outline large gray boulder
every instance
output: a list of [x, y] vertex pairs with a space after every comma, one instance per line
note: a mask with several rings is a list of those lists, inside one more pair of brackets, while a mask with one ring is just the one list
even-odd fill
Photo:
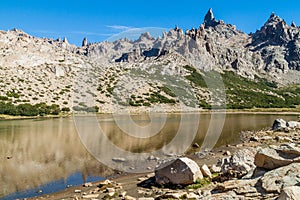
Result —
[[282, 129], [287, 128], [287, 122], [285, 120], [281, 119], [276, 119], [273, 124], [272, 129], [273, 130], [278, 130]]
[[299, 162], [300, 164], [300, 154], [299, 149], [300, 148], [295, 145], [291, 144], [285, 144], [278, 147], [275, 148], [277, 149], [271, 148], [264, 148], [259, 150], [255, 156], [255, 160], [254, 162], [256, 166], [262, 168], [270, 170], [289, 165], [289, 164]]
[[292, 163], [292, 164], [267, 172], [261, 179], [262, 189], [264, 189], [264, 191], [269, 193], [273, 192], [280, 193], [282, 189], [283, 188], [291, 186], [298, 186], [300, 183], [300, 163]]
[[167, 184], [182, 185], [186, 185], [194, 183], [197, 179], [201, 179], [204, 177], [203, 176], [199, 167], [197, 163], [189, 158], [183, 157], [184, 158], [180, 158], [173, 160], [164, 162], [155, 168], [155, 178], [157, 183], [161, 185]]
[[284, 188], [279, 197], [277, 200], [299, 200], [300, 198], [300, 186], [290, 186], [292, 187], [288, 187]]
[[294, 121], [291, 121], [287, 122], [287, 127], [294, 129], [297, 129], [295, 128], [299, 129], [300, 127], [300, 122]]

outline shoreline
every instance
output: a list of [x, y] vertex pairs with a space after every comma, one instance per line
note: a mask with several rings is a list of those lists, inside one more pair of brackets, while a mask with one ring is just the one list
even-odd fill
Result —
[[[128, 114], [132, 115], [136, 115], [153, 113], [176, 114], [193, 114], [197, 113], [202, 114], [268, 114], [273, 115], [271, 114], [293, 115], [299, 115], [300, 118], [300, 109], [278, 109], [280, 110], [274, 109], [276, 110], [270, 109], [238, 109], [236, 110], [232, 109], [228, 109], [226, 110], [199, 110], [195, 111], [191, 110], [183, 111], [182, 110], [166, 112], [160, 111], [155, 111], [147, 112], [149, 111], [137, 112], [131, 112]], [[36, 116], [20, 116], [6, 115], [0, 114], [0, 121], [5, 120], [16, 120], [35, 119], [43, 119], [58, 118], [71, 117], [75, 115], [78, 116], [87, 116], [104, 115], [115, 114], [112, 112], [100, 112], [96, 113], [69, 113], [56, 115]], [[129, 113], [119, 112], [121, 113], [116, 113], [121, 115], [123, 114], [127, 114]]]
[[[145, 182], [153, 180], [154, 175], [154, 171], [151, 173], [144, 173], [136, 174], [124, 173], [111, 175], [107, 178], [108, 184], [103, 181], [98, 181], [72, 187], [59, 191], [35, 197], [28, 199], [96, 199], [102, 195], [106, 195], [105, 198], [112, 199], [131, 199], [136, 199], [146, 197], [155, 199], [155, 191], [170, 193], [178, 193], [182, 194], [185, 192], [192, 192], [197, 194], [197, 190], [182, 188], [176, 189], [168, 188], [160, 188], [155, 185], [150, 187], [151, 188], [140, 186]], [[237, 152], [252, 149], [259, 149], [270, 145], [271, 146], [283, 144], [293, 139], [296, 141], [300, 138], [300, 129], [293, 131], [292, 137], [285, 131], [272, 131], [271, 129], [257, 131], [250, 131], [240, 132], [240, 139], [237, 143], [216, 148], [209, 152], [203, 157], [199, 157], [194, 153], [190, 153], [183, 156], [193, 159], [199, 166], [205, 164], [209, 166], [216, 165], [220, 159], [223, 159], [229, 157]], [[200, 188], [202, 195], [207, 193], [204, 191], [209, 191], [218, 186], [218, 184], [224, 184], [221, 182], [212, 181], [207, 185]], [[115, 191], [124, 191], [117, 194], [120, 196], [107, 196], [109, 192], [108, 188], [116, 188]], [[282, 141], [277, 140], [278, 137], [282, 138], [287, 137], [287, 139]], [[247, 180], [238, 179], [239, 183], [247, 182]], [[197, 152], [198, 148], [196, 147], [193, 152]]]

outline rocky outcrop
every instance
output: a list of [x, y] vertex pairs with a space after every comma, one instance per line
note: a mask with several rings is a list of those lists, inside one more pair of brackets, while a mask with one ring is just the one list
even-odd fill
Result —
[[155, 168], [155, 178], [157, 183], [161, 185], [169, 184], [182, 185], [186, 185], [194, 183], [198, 179], [202, 179], [203, 177], [199, 167], [196, 162], [188, 158], [184, 157], [185, 158], [177, 158], [179, 159], [164, 162]]
[[227, 158], [223, 158], [220, 162], [219, 164], [221, 167], [221, 172], [220, 176], [222, 181], [227, 180], [225, 179], [240, 178], [247, 174], [255, 167], [254, 162], [254, 158], [256, 150], [251, 148], [248, 148], [238, 151], [231, 156]]
[[279, 200], [298, 200], [300, 196], [300, 186], [290, 186], [292, 187], [287, 187], [283, 189], [278, 199]]
[[274, 192], [281, 194], [280, 193], [283, 188], [291, 186], [297, 186], [300, 182], [300, 176], [299, 178], [300, 170], [300, 163], [292, 163], [292, 164], [276, 169], [266, 173], [261, 179], [261, 184], [264, 191], [269, 193]]
[[300, 164], [300, 156], [299, 147], [298, 147], [294, 145], [283, 145], [277, 148], [264, 148], [260, 150], [259, 150], [255, 156], [255, 165], [258, 167], [270, 170], [274, 169], [288, 165], [292, 163], [299, 162]]

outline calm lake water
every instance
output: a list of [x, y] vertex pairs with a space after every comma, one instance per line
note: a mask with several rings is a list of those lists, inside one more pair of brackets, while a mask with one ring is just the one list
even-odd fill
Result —
[[[108, 140], [120, 149], [133, 154], [145, 153], [147, 155], [159, 150], [172, 143], [175, 149], [180, 147], [180, 141], [192, 144], [196, 142], [201, 145], [207, 139], [217, 141], [215, 146], [219, 146], [239, 142], [239, 131], [250, 130], [257, 130], [271, 126], [275, 118], [282, 118], [286, 120], [297, 120], [297, 115], [261, 114], [226, 114], [223, 127], [223, 116], [214, 117], [209, 114], [154, 114], [151, 118], [147, 115], [134, 115], [129, 118], [125, 116], [99, 115], [95, 117], [91, 116], [49, 119], [11, 120], [0, 121], [0, 198], [11, 199], [29, 197], [61, 190], [68, 186], [81, 184], [88, 181], [100, 180], [112, 174], [113, 170], [100, 163], [98, 159], [110, 166], [109, 160], [117, 163], [124, 162], [122, 155], [117, 158], [110, 157], [113, 150], [103, 144], [103, 137], [107, 137]], [[219, 137], [215, 138], [218, 126], [222, 128]], [[180, 130], [181, 134], [176, 142], [172, 141]], [[102, 130], [105, 136], [96, 133], [98, 128]], [[98, 123], [95, 127], [95, 118]]]

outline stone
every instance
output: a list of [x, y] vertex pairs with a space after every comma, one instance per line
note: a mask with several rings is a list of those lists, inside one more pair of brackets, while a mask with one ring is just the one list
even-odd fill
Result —
[[83, 195], [82, 198], [85, 199], [94, 199], [99, 197], [99, 194], [89, 194], [87, 195]]
[[222, 154], [225, 156], [230, 156], [231, 154], [231, 152], [230, 151], [226, 151]]
[[210, 171], [213, 173], [220, 173], [221, 171], [221, 167], [214, 165], [213, 165], [210, 167]]
[[83, 187], [92, 187], [94, 185], [90, 182], [86, 183], [85, 184], [84, 182]]
[[287, 127], [294, 129], [296, 128], [300, 129], [300, 122], [294, 121], [291, 121], [287, 122]]
[[295, 162], [300, 162], [300, 153], [299, 155], [291, 153], [294, 151], [289, 151], [289, 153], [286, 149], [285, 151], [278, 149], [268, 148], [264, 148], [260, 150], [259, 150], [255, 156], [255, 162], [254, 162], [256, 166], [262, 168], [270, 170], [278, 168], [284, 166], [288, 165]]
[[205, 164], [203, 164], [200, 168], [201, 171], [204, 177], [207, 177], [212, 178], [212, 175], [207, 165]]
[[82, 42], [82, 47], [86, 47], [88, 44], [87, 38], [85, 36]]
[[163, 185], [165, 184], [186, 185], [194, 183], [197, 179], [201, 179], [204, 177], [203, 176], [199, 167], [196, 162], [186, 157], [182, 157], [174, 160], [164, 162], [155, 168], [155, 179], [158, 184]]
[[223, 159], [221, 163], [221, 176], [223, 175], [227, 177], [228, 178], [240, 178], [247, 174], [251, 171], [251, 169], [255, 168], [254, 162], [254, 158], [256, 150], [252, 148], [245, 148], [247, 149], [243, 149], [236, 151], [231, 157]]
[[124, 158], [112, 158], [112, 161], [117, 162], [126, 162], [126, 159]]
[[110, 197], [114, 196], [115, 192], [115, 188], [107, 188], [106, 190], [109, 196], [112, 196]]
[[81, 190], [78, 189], [73, 192], [77, 193], [81, 193]]
[[293, 186], [289, 187], [285, 187], [282, 191], [278, 199], [276, 200], [299, 200], [300, 196], [300, 186]]
[[286, 128], [287, 128], [287, 122], [285, 120], [281, 119], [276, 119], [273, 124], [272, 129], [273, 130], [280, 130]]
[[261, 178], [261, 185], [265, 192], [271, 193], [273, 192], [280, 193], [282, 188], [293, 186], [297, 186], [300, 182], [300, 163], [292, 163], [292, 164], [282, 167], [276, 169], [268, 172]]

